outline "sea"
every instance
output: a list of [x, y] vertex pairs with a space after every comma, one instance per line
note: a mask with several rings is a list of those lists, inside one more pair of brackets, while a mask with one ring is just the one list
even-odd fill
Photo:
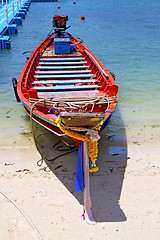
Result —
[[[116, 82], [119, 88], [119, 101], [116, 109], [107, 128], [101, 134], [109, 137], [104, 139], [114, 138], [119, 142], [127, 141], [128, 143], [139, 144], [159, 144], [160, 142], [160, 30], [160, 0], [113, 0], [76, 0], [74, 5], [72, 0], [60, 0], [57, 2], [32, 2], [28, 12], [20, 27], [18, 25], [18, 33], [10, 35], [11, 41], [11, 49], [0, 49], [0, 148], [29, 148], [34, 146], [30, 120], [23, 109], [21, 103], [17, 103], [15, 97], [12, 85], [12, 78], [14, 77], [18, 79], [28, 57], [31, 53], [22, 54], [26, 51], [33, 51], [36, 46], [45, 38], [52, 28], [52, 20], [54, 15], [65, 14], [69, 16], [68, 26], [70, 26], [68, 32], [82, 39], [86, 45], [102, 63], [105, 67], [113, 72], [116, 77]], [[85, 16], [85, 20], [81, 21], [81, 16]]]

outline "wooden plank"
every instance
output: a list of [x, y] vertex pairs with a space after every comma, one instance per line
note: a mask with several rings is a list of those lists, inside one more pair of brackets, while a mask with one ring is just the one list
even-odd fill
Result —
[[51, 97], [55, 96], [54, 95], [58, 96], [55, 98], [60, 97], [66, 97], [66, 95], [68, 99], [68, 95], [71, 95], [73, 98], [78, 97], [78, 98], [81, 97], [83, 98], [85, 96], [86, 98], [86, 95], [89, 99], [89, 95], [94, 96], [98, 95], [99, 93], [99, 91], [97, 90], [88, 90], [90, 91], [86, 90], [87, 91], [83, 90], [78, 90], [80, 91], [74, 91], [58, 92], [37, 92], [38, 96], [38, 97], [42, 98], [45, 97], [43, 98], [48, 97], [46, 98]]
[[61, 61], [71, 61], [69, 60], [76, 61], [80, 61], [86, 59], [83, 57], [72, 57], [66, 58], [68, 57], [56, 58], [49, 58], [45, 57], [47, 58], [41, 58], [40, 61], [56, 61], [54, 62]]
[[77, 65], [87, 64], [87, 61], [83, 61], [79, 62], [39, 62], [39, 65], [76, 65], [79, 66]]
[[45, 91], [43, 90], [48, 91], [46, 90], [52, 91], [50, 90], [54, 91], [65, 90], [63, 91], [73, 90], [86, 89], [90, 89], [101, 88], [101, 86], [93, 85], [66, 85], [68, 86], [62, 85], [63, 86], [58, 85], [60, 86], [40, 86], [32, 87], [35, 89], [39, 91]]
[[38, 69], [42, 70], [40, 69], [45, 70], [46, 69], [47, 70], [62, 69], [82, 69], [90, 67], [88, 65], [84, 65], [82, 66], [37, 66], [37, 70]]
[[34, 75], [35, 78], [40, 79], [50, 79], [65, 78], [63, 79], [68, 78], [89, 78], [93, 76], [93, 74], [80, 74], [74, 75], [76, 74], [71, 75], [73, 74], [70, 74], [66, 75]]
[[35, 81], [31, 84], [33, 85], [38, 84], [68, 84], [83, 83], [91, 83], [95, 82], [95, 79], [88, 79], [90, 80], [86, 79], [80, 79], [76, 80], [47, 80]]
[[89, 73], [92, 71], [90, 70], [83, 70], [71, 71], [73, 70], [69, 71], [64, 71], [60, 70], [62, 71], [35, 71], [36, 74], [78, 74]]

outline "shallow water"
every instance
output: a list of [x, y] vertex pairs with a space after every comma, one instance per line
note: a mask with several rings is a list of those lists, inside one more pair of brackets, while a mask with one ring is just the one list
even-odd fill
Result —
[[[22, 55], [22, 53], [28, 50], [33, 50], [46, 36], [52, 28], [52, 19], [54, 14], [67, 14], [69, 17], [68, 25], [71, 25], [70, 33], [83, 39], [84, 43], [107, 68], [114, 72], [119, 89], [119, 102], [117, 108], [112, 117], [111, 123], [103, 134], [110, 134], [119, 141], [123, 141], [127, 136], [127, 140], [131, 142], [151, 142], [155, 143], [159, 142], [160, 136], [160, 112], [159, 108], [160, 96], [160, 80], [159, 73], [160, 65], [159, 61], [160, 41], [159, 35], [160, 19], [160, 4], [159, 0], [126, 1], [122, 0], [111, 1], [85, 0], [77, 1], [75, 5], [71, 0], [64, 1], [43, 3], [44, 2], [32, 3], [26, 17], [23, 21], [22, 26], [19, 26], [18, 34], [11, 36], [11, 41], [12, 47], [8, 50], [0, 50], [0, 117], [0, 129], [1, 133], [0, 144], [1, 147], [29, 147], [33, 145], [33, 141], [30, 126], [30, 122], [21, 105], [16, 102], [11, 84], [12, 77], [18, 78], [22, 70], [28, 55]], [[85, 21], [80, 20], [82, 15], [86, 17]], [[61, 9], [56, 8], [60, 5]]]

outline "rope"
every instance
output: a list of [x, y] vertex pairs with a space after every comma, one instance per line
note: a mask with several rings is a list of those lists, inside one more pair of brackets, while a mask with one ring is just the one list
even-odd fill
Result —
[[[43, 156], [37, 143], [37, 141], [36, 141], [39, 136], [36, 139], [35, 134], [33, 126], [33, 118], [32, 120], [33, 109], [36, 105], [37, 104], [42, 101], [44, 101], [46, 100], [43, 99], [39, 100], [40, 101], [34, 103], [31, 108], [30, 113], [31, 123], [31, 127], [34, 140], [36, 147], [39, 152], [41, 156], [41, 159], [37, 161], [37, 165], [39, 166], [43, 166], [42, 165], [44, 161], [45, 160], [50, 161], [54, 161], [60, 157], [61, 157], [68, 154], [73, 152], [77, 150], [77, 147], [75, 150], [75, 148], [71, 150], [66, 153], [60, 154], [60, 155], [53, 158], [54, 159], [49, 159]], [[60, 151], [66, 151], [69, 149], [65, 149], [61, 150], [63, 149], [59, 150], [58, 148], [55, 150]], [[47, 171], [47, 167], [44, 167], [44, 171], [48, 172], [50, 171]], [[54, 149], [55, 147], [58, 143], [60, 143], [61, 139], [60, 141], [54, 145], [53, 146]]]
[[9, 200], [9, 202], [11, 202], [18, 210], [24, 217], [28, 222], [33, 229], [36, 233], [38, 237], [40, 240], [44, 240], [39, 231], [36, 227], [26, 215], [22, 210], [22, 208], [21, 210], [19, 206], [18, 208], [18, 206], [8, 195], [3, 192], [2, 191], [1, 189], [0, 192], [3, 196]]
[[85, 111], [88, 105], [92, 105], [91, 112], [92, 112], [96, 104], [107, 104], [107, 108], [106, 111], [107, 111], [111, 102], [116, 102], [116, 96], [114, 97], [109, 97], [106, 95], [102, 96], [99, 96], [93, 99], [76, 99], [72, 99], [72, 101], [66, 100], [61, 99], [47, 98], [38, 99], [30, 98], [30, 104], [34, 104], [32, 106], [32, 110], [35, 105], [40, 106], [52, 108], [62, 111], [71, 110], [75, 110], [80, 109], [84, 111]]
[[[95, 104], [99, 104], [100, 102], [105, 103], [107, 103], [107, 108], [104, 112], [108, 111], [109, 106], [110, 102], [114, 102], [116, 101], [116, 97], [109, 97], [105, 95], [106, 96], [100, 96], [93, 100], [74, 101], [74, 99], [72, 102], [66, 101], [53, 100], [53, 98], [43, 98], [39, 100], [35, 99], [34, 100], [35, 101], [32, 106], [31, 109], [30, 113], [32, 130], [33, 135], [36, 146], [42, 158], [40, 161], [42, 165], [43, 161], [43, 160], [53, 161], [58, 158], [67, 154], [74, 151], [75, 150], [72, 150], [67, 153], [62, 154], [50, 160], [46, 158], [44, 158], [42, 154], [36, 141], [33, 125], [32, 117], [33, 109], [36, 105], [43, 103], [44, 106], [47, 107], [47, 103], [51, 104], [55, 109], [60, 110], [66, 110], [66, 108], [64, 108], [65, 103], [71, 111], [76, 108], [85, 109], [89, 104], [92, 104], [91, 112], [92, 112], [95, 106]], [[99, 136], [98, 134], [95, 130], [99, 130], [98, 129], [101, 125], [101, 123], [97, 125], [94, 129], [91, 130], [86, 128], [82, 128], [81, 127], [81, 131], [87, 131], [86, 135], [78, 134], [77, 131], [79, 131], [80, 131], [80, 128], [70, 127], [69, 128], [70, 130], [65, 129], [65, 127], [62, 123], [58, 117], [57, 119], [57, 125], [60, 129], [63, 132], [67, 135], [76, 139], [84, 141], [85, 140], [89, 142], [89, 153], [92, 163], [92, 165], [90, 171], [98, 171], [98, 167], [96, 167], [95, 161], [97, 160], [98, 150], [98, 142]], [[96, 141], [91, 141], [92, 137], [97, 138]], [[59, 104], [63, 104], [63, 108], [59, 106]], [[32, 101], [33, 103], [33, 99], [30, 99], [30, 103]], [[37, 163], [39, 166], [39, 161]]]

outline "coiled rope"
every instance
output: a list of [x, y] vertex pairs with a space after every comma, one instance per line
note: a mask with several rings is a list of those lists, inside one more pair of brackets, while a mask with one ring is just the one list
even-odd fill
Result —
[[72, 110], [80, 109], [84, 111], [87, 109], [88, 105], [92, 105], [91, 112], [93, 111], [95, 105], [98, 104], [107, 104], [107, 108], [106, 111], [108, 109], [111, 102], [116, 102], [116, 96], [112, 97], [109, 97], [106, 95], [102, 96], [99, 96], [95, 98], [89, 99], [64, 99], [56, 99], [52, 97], [48, 98], [36, 99], [32, 98], [28, 99], [30, 100], [30, 104], [34, 104], [32, 105], [32, 109], [33, 109], [35, 105], [40, 106], [51, 108], [53, 108], [61, 111]]

